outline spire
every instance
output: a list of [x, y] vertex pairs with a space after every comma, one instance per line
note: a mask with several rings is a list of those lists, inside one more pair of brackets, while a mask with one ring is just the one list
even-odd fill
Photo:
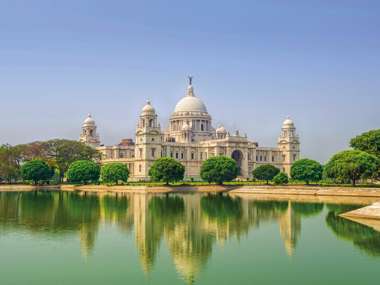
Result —
[[189, 81], [187, 92], [187, 96], [195, 97], [193, 96], [195, 96], [194, 93], [193, 87], [192, 85], [193, 77], [194, 76], [190, 75], [188, 77], [188, 83]]

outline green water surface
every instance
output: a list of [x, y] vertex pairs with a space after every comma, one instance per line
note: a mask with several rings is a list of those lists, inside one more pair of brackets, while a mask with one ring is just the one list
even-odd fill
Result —
[[164, 195], [138, 194], [132, 195], [69, 193], [40, 191], [19, 193], [0, 193], [0, 284], [56, 285], [89, 284], [93, 285], [128, 284], [296, 284], [378, 284], [380, 277], [380, 233], [371, 228], [339, 217], [341, 212], [360, 207], [356, 205], [348, 205], [313, 203], [303, 203], [287, 201], [263, 201], [249, 197], [238, 197], [225, 195], [177, 194]]

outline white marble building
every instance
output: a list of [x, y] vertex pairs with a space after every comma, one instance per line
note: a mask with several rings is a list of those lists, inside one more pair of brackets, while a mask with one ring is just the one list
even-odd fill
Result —
[[212, 156], [223, 155], [231, 157], [237, 161], [240, 171], [240, 177], [244, 179], [252, 177], [252, 169], [262, 164], [271, 164], [289, 174], [291, 165], [300, 155], [300, 142], [293, 122], [289, 117], [283, 122], [280, 135], [277, 142], [277, 147], [262, 147], [256, 142], [248, 140], [247, 135], [241, 135], [237, 130], [233, 135], [222, 126], [215, 129], [212, 124], [212, 119], [201, 99], [195, 95], [191, 77], [190, 77], [186, 95], [178, 102], [170, 118], [168, 128], [162, 131], [156, 111], [149, 101], [144, 106], [139, 117], [135, 134], [135, 142], [131, 139], [123, 139], [120, 144], [113, 146], [105, 146], [101, 145], [95, 122], [90, 115], [84, 121], [80, 137], [81, 141], [96, 148], [102, 155], [102, 163], [119, 162], [125, 163], [129, 166], [131, 180], [149, 180], [149, 166], [158, 158], [167, 156], [172, 157], [184, 164], [186, 170], [185, 175], [186, 179], [200, 180], [200, 168], [203, 161]]

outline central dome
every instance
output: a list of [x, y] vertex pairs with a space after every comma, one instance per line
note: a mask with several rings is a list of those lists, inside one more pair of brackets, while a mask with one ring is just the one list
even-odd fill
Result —
[[207, 113], [207, 109], [205, 105], [202, 101], [201, 99], [197, 98], [194, 94], [192, 85], [189, 85], [187, 95], [178, 102], [175, 108], [174, 112], [190, 112], [203, 113]]

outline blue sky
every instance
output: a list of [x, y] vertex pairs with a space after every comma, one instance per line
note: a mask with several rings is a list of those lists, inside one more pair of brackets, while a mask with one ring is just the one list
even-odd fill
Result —
[[176, 103], [185, 94], [187, 74], [194, 75], [195, 92], [206, 104], [216, 126], [222, 123], [231, 130], [238, 129], [263, 146], [274, 146], [283, 120], [288, 114], [294, 119], [302, 141], [302, 156], [324, 161], [337, 151], [346, 148], [351, 137], [357, 134], [380, 126], [379, 108], [380, 104], [380, 1], [333, 1], [288, 1], [284, 0], [240, 1], [84, 1], [0, 0], [0, 143], [14, 144], [59, 137], [78, 139], [81, 124], [87, 113], [91, 112], [96, 120], [102, 140], [105, 144], [116, 144], [121, 138], [133, 137], [137, 118], [146, 99], [150, 99], [158, 112], [161, 123], [165, 125]]

